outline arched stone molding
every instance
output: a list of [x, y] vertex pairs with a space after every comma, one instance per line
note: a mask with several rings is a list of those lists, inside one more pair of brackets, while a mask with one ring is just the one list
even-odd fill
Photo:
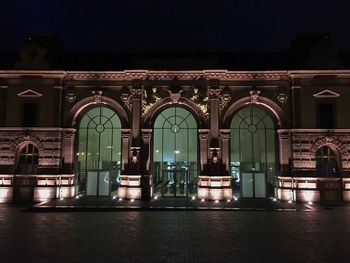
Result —
[[11, 150], [17, 154], [24, 146], [28, 144], [32, 144], [38, 148], [39, 156], [44, 150], [43, 144], [42, 144], [38, 138], [29, 135], [25, 135], [18, 138], [13, 142], [11, 146]]
[[120, 119], [123, 128], [128, 128], [129, 126], [128, 114], [120, 104], [111, 98], [100, 95], [98, 95], [98, 99], [96, 99], [97, 94], [96, 96], [91, 96], [83, 99], [81, 100], [73, 106], [69, 113], [69, 115], [66, 121], [66, 126], [70, 127], [74, 127], [80, 114], [84, 111], [97, 105], [101, 104], [104, 106], [109, 107], [114, 111], [115, 111]]
[[150, 129], [153, 127], [153, 123], [160, 112], [165, 109], [172, 106], [179, 106], [184, 108], [190, 111], [193, 115], [197, 121], [198, 127], [198, 129], [203, 128], [205, 128], [206, 123], [206, 119], [205, 115], [197, 105], [191, 100], [187, 98], [183, 97], [178, 98], [176, 102], [172, 99], [168, 97], [157, 101], [147, 112], [145, 115], [144, 120], [144, 127]]
[[250, 105], [248, 104], [252, 104], [263, 107], [264, 108], [273, 114], [277, 121], [278, 128], [285, 128], [286, 126], [286, 117], [283, 111], [276, 103], [269, 99], [265, 97], [259, 96], [258, 99], [254, 97], [250, 96], [252, 97], [245, 97], [238, 100], [232, 104], [230, 106], [224, 115], [222, 128], [227, 129], [231, 128], [230, 127], [231, 121], [235, 113], [245, 106]]
[[327, 136], [326, 136], [315, 141], [310, 150], [311, 154], [316, 155], [317, 150], [324, 146], [328, 146], [335, 151], [338, 155], [339, 161], [341, 156], [339, 155], [343, 155], [347, 154], [347, 151], [345, 146], [342, 141], [339, 140], [339, 139]]

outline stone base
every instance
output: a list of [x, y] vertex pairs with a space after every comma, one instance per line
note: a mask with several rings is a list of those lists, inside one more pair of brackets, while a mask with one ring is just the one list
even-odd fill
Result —
[[118, 196], [119, 198], [128, 199], [141, 199], [141, 188], [135, 188], [123, 187], [119, 187], [118, 190]]
[[291, 189], [278, 189], [278, 199], [282, 201], [295, 201], [296, 199], [295, 195], [295, 191], [294, 191]]
[[8, 203], [12, 202], [13, 198], [13, 187], [11, 186], [5, 187], [7, 186], [1, 186], [0, 189], [0, 203]]
[[232, 199], [232, 191], [230, 182], [231, 178], [230, 176], [199, 176], [198, 198], [201, 199], [213, 200], [217, 200]]
[[120, 178], [120, 185], [118, 188], [118, 196], [119, 198], [132, 199], [141, 199], [142, 195], [141, 182], [141, 175], [121, 175]]

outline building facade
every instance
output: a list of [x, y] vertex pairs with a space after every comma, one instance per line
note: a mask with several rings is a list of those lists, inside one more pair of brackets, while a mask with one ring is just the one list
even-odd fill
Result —
[[278, 71], [238, 71], [216, 70], [186, 71], [149, 71], [145, 70], [109, 71], [0, 70], [0, 202], [37, 202], [58, 198], [72, 198], [78, 195], [95, 196], [116, 196], [123, 198], [146, 200], [156, 196], [187, 197], [214, 200], [241, 198], [277, 198], [284, 201], [316, 202], [321, 201], [350, 201], [350, 119], [347, 115], [350, 92], [350, 70]]

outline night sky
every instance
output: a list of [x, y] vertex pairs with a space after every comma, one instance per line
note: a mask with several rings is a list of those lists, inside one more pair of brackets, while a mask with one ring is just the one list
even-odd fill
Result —
[[2, 11], [0, 17], [1, 33], [0, 50], [16, 50], [26, 35], [31, 32], [54, 32], [64, 41], [66, 50], [79, 51], [104, 51], [115, 52], [177, 50], [227, 51], [241, 49], [261, 49], [288, 48], [291, 41], [298, 32], [305, 31], [330, 32], [338, 47], [350, 47], [350, 0], [342, 0], [225, 0], [198, 1], [190, 0], [136, 0], [118, 1], [42, 0], [25, 0], [3, 1], [1, 7]]

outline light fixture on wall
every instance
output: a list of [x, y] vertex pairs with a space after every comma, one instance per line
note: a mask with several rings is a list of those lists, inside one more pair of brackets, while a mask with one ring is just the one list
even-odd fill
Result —
[[68, 92], [66, 96], [66, 100], [70, 103], [74, 102], [76, 98], [76, 96], [74, 92]]
[[282, 92], [278, 94], [277, 97], [278, 101], [283, 104], [287, 102], [288, 98], [288, 95], [285, 93]]

